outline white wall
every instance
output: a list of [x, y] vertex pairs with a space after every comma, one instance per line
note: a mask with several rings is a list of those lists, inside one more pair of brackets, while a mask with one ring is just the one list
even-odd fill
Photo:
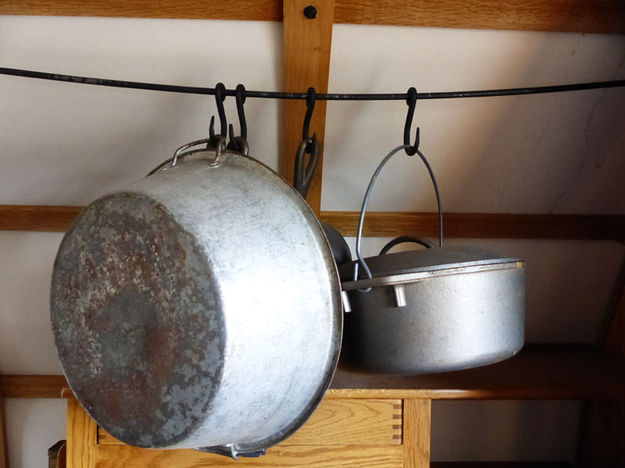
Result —
[[[625, 90], [611, 89], [553, 95], [417, 102], [415, 125], [421, 126], [422, 147], [439, 178], [445, 210], [476, 212], [587, 213], [624, 214]], [[82, 204], [143, 175], [185, 142], [206, 136], [209, 116], [215, 112], [214, 98], [46, 82], [0, 76], [0, 204]], [[213, 87], [220, 80], [230, 88], [241, 82], [249, 89], [280, 89], [281, 25], [272, 23], [66, 18], [0, 17], [0, 66], [118, 79]], [[401, 92], [414, 85], [420, 92], [524, 86], [625, 78], [625, 38], [616, 36], [335, 25], [329, 89], [339, 92]], [[616, 270], [622, 258], [622, 248], [609, 242], [491, 241], [478, 242], [528, 259], [528, 338], [532, 340], [590, 342], [596, 337]], [[526, 402], [438, 402], [433, 406], [433, 458], [439, 460], [472, 459], [573, 459], [578, 403]], [[59, 373], [48, 321], [48, 281], [60, 234], [0, 232], [0, 373]], [[406, 105], [400, 102], [328, 103], [323, 209], [357, 210], [369, 176], [384, 153], [401, 142]], [[8, 400], [9, 443], [12, 465], [29, 468], [45, 464], [46, 451], [64, 432], [63, 401]], [[435, 205], [425, 172], [416, 160], [397, 156], [380, 178], [370, 208], [376, 210], [432, 210]], [[278, 102], [250, 98], [246, 104], [251, 154], [275, 168], [279, 138]], [[367, 239], [365, 253], [374, 253], [383, 239]], [[232, 120], [236, 114], [230, 98], [225, 102]]]

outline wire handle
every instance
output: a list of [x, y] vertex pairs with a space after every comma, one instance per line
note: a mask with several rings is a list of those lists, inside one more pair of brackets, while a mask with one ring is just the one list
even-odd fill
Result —
[[205, 143], [210, 146], [214, 144], [215, 156], [210, 162], [209, 165], [214, 166], [218, 165], [221, 155], [226, 149], [225, 138], [219, 135], [212, 139], [207, 139], [197, 140], [186, 144], [178, 148], [171, 159], [170, 167], [175, 167], [179, 159], [194, 153], [206, 151], [206, 148], [191, 150], [194, 147]]
[[[400, 145], [389, 152], [379, 164], [373, 174], [370, 180], [364, 196], [360, 213], [359, 221], [356, 240], [356, 251], [357, 261], [354, 266], [354, 281], [358, 281], [358, 274], [359, 266], [363, 269], [368, 279], [372, 278], [371, 272], [366, 262], [361, 253], [361, 242], [364, 219], [368, 202], [374, 185], [382, 169], [391, 157], [400, 151], [409, 149], [411, 145]], [[443, 247], [443, 227], [442, 206], [437, 182], [430, 165], [425, 156], [417, 149], [417, 152], [427, 168], [435, 190], [439, 215], [439, 247]], [[360, 289], [361, 292], [369, 292], [372, 288]]]

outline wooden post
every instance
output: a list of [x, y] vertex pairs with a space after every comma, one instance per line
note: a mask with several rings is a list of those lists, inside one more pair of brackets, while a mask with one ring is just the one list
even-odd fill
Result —
[[[625, 466], [625, 400], [591, 400], [585, 405], [583, 417], [583, 431], [581, 453], [581, 466], [607, 468], [615, 466]], [[605, 353], [616, 359], [625, 359], [625, 261], [624, 259], [616, 284], [616, 291], [608, 315], [608, 325], [604, 333], [602, 346]]]
[[430, 465], [430, 442], [431, 420], [431, 399], [404, 399], [403, 448], [404, 460], [403, 468], [428, 468]]
[[[328, 83], [333, 20], [334, 16], [334, 0], [283, 0], [283, 48], [284, 90], [290, 92], [306, 92], [309, 87], [314, 87], [317, 93], [327, 93]], [[289, 100], [284, 103], [283, 111], [282, 140], [279, 174], [292, 183], [295, 153], [302, 139], [302, 127], [306, 109], [305, 100]], [[319, 215], [321, 202], [321, 183], [326, 107], [326, 101], [317, 101], [310, 125], [310, 136], [315, 132], [321, 144], [321, 151], [319, 165], [311, 186], [307, 200], [315, 212]], [[308, 7], [314, 7], [316, 11], [315, 18], [308, 18], [303, 11]]]
[[7, 437], [5, 420], [4, 405], [4, 399], [0, 390], [0, 468], [9, 468]]
[[97, 425], [74, 398], [68, 398], [67, 426], [67, 446], [66, 450], [67, 464], [67, 468], [93, 468], [95, 465], [95, 453], [97, 438]]

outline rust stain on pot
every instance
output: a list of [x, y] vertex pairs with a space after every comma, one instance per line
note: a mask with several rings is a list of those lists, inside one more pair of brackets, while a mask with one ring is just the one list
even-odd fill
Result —
[[101, 425], [123, 441], [134, 445], [155, 447], [170, 445], [186, 437], [201, 425], [221, 378], [224, 361], [225, 332], [216, 286], [202, 246], [172, 218], [164, 207], [141, 195], [122, 193], [100, 199], [88, 207], [79, 217], [63, 240], [55, 262], [51, 294], [52, 324], [59, 356], [70, 385], [83, 405]]

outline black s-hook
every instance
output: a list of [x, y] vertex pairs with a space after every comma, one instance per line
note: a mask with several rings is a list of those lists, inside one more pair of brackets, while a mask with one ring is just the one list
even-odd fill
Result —
[[404, 145], [408, 145], [410, 147], [405, 149], [407, 155], [411, 156], [416, 154], [419, 146], [420, 136], [420, 130], [417, 126], [414, 146], [410, 144], [410, 134], [417, 98], [417, 90], [412, 86], [407, 93], [406, 103], [408, 104], [408, 113], [407, 113], [404, 131]]
[[[303, 124], [303, 129], [302, 133], [303, 135], [303, 140], [310, 141], [311, 139], [309, 133], [310, 123], [314, 109], [316, 101], [316, 92], [314, 87], [310, 87], [307, 92], [306, 104], [307, 108]], [[316, 139], [316, 134], [312, 137]]]
[[[306, 104], [307, 108], [303, 124], [302, 134], [303, 138], [296, 152], [294, 174], [294, 188], [305, 198], [306, 198], [313, 176], [319, 160], [320, 146], [315, 132], [311, 138], [309, 134], [310, 124], [316, 101], [316, 92], [314, 88], [310, 87], [307, 92], [307, 97]], [[304, 163], [306, 153], [310, 156], [306, 165]]]
[[236, 105], [240, 128], [241, 135], [235, 137], [234, 134], [233, 124], [229, 125], [230, 140], [227, 148], [240, 153], [247, 155], [249, 151], [247, 140], [247, 127], [244, 109], [244, 105], [246, 98], [245, 88], [243, 84], [239, 84], [236, 88], [235, 93]]
[[[220, 132], [218, 136], [227, 137], [227, 131], [228, 127], [227, 122], [224, 106], [225, 94], [225, 85], [220, 82], [215, 87], [215, 96], [217, 108], [218, 113], [220, 121]], [[215, 137], [214, 126], [214, 116], [212, 116], [210, 121], [209, 130], [209, 134], [212, 141]]]

